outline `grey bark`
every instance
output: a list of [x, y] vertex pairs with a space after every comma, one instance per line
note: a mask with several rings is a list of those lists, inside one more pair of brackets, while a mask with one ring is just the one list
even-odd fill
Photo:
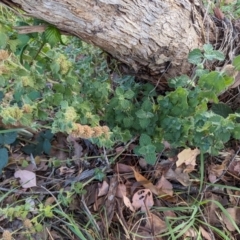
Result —
[[61, 30], [68, 32], [82, 39], [87, 42], [98, 46], [116, 58], [134, 69], [135, 72], [143, 72], [153, 75], [158, 75], [162, 73], [171, 62], [171, 66], [168, 70], [166, 76], [171, 77], [176, 76], [180, 74], [189, 73], [190, 66], [187, 62], [187, 56], [190, 50], [201, 47], [204, 43], [209, 41], [214, 35], [214, 25], [210, 19], [204, 14], [204, 10], [201, 4], [188, 0], [86, 0], [11, 0], [6, 2], [14, 4], [36, 18], [42, 19], [56, 26]]

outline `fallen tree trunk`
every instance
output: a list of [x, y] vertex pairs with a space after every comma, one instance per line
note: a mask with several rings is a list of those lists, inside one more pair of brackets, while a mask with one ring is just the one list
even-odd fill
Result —
[[128, 65], [137, 73], [146, 73], [150, 75], [158, 75], [165, 72], [167, 78], [190, 72], [190, 66], [187, 61], [187, 56], [190, 50], [200, 47], [205, 43], [213, 40], [217, 30], [212, 20], [209, 18], [202, 5], [189, 0], [92, 0], [17, 0], [6, 1], [2, 0], [6, 4], [19, 7], [32, 16], [43, 20], [54, 25], [61, 30], [65, 31], [78, 37], [87, 42], [98, 46], [122, 62]]

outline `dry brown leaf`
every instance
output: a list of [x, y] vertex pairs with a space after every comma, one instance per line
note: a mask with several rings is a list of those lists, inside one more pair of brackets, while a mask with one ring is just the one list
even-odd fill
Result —
[[208, 193], [208, 195], [206, 198], [206, 200], [210, 201], [207, 204], [204, 209], [204, 214], [206, 218], [208, 223], [213, 225], [220, 224], [219, 218], [218, 218], [216, 214], [218, 207], [213, 201], [221, 202], [222, 201], [219, 196], [211, 193]]
[[160, 237], [153, 237], [151, 233], [152, 232], [144, 231], [139, 231], [138, 233], [137, 231], [137, 236], [133, 238], [135, 239], [133, 240], [144, 240], [142, 239], [147, 240], [154, 240], [152, 239], [157, 240], [162, 240], [162, 238]]
[[147, 217], [147, 219], [146, 223], [145, 228], [148, 228], [151, 233], [152, 229], [154, 231], [154, 235], [157, 235], [162, 233], [166, 231], [167, 230], [167, 226], [165, 222], [166, 221], [161, 220], [158, 216], [152, 213], [151, 214], [150, 212], [149, 217]]
[[120, 147], [115, 148], [116, 153], [122, 153], [125, 149], [125, 147], [124, 146], [120, 146]]
[[61, 166], [58, 170], [59, 171], [59, 175], [62, 176], [62, 175], [66, 175], [70, 176], [76, 171], [75, 168], [69, 168], [65, 166]]
[[161, 194], [160, 193], [160, 192], [152, 183], [139, 173], [133, 169], [135, 178], [137, 182], [138, 182], [143, 186], [146, 188], [151, 190], [151, 192], [157, 195]]
[[197, 233], [195, 229], [191, 228], [189, 228], [185, 233], [184, 235], [186, 239], [186, 237], [189, 237], [195, 239], [197, 237]]
[[[240, 210], [236, 207], [232, 207], [234, 208], [227, 208], [226, 210], [229, 214], [234, 222], [235, 222], [238, 227], [240, 223], [239, 215], [240, 217]], [[229, 218], [222, 212], [221, 215], [224, 223], [229, 231], [234, 231], [237, 229], [234, 226], [231, 222]]]
[[200, 150], [196, 148], [197, 149], [190, 150], [192, 149], [186, 149], [179, 153], [178, 155], [178, 159], [176, 163], [177, 168], [178, 167], [182, 165], [182, 164], [195, 166], [196, 164], [196, 157], [200, 154]]
[[142, 190], [138, 190], [133, 196], [132, 201], [132, 205], [135, 210], [142, 209], [140, 210], [144, 212], [146, 211], [152, 207], [154, 203], [153, 201], [153, 197], [152, 192], [148, 189], [140, 189]]
[[208, 240], [212, 240], [212, 238], [210, 234], [201, 226], [200, 225], [199, 230], [204, 238], [204, 239]]
[[36, 185], [36, 174], [27, 170], [18, 170], [14, 173], [14, 177], [16, 178], [20, 178], [20, 183], [23, 188], [28, 188], [37, 186]]
[[229, 87], [231, 88], [235, 88], [239, 86], [240, 84], [240, 73], [238, 72], [235, 78], [235, 79], [234, 83]]
[[170, 169], [168, 170], [165, 175], [165, 178], [171, 180], [176, 180], [182, 184], [182, 185], [186, 186], [190, 186], [191, 183], [189, 177], [188, 173], [183, 172], [183, 169], [181, 168], [176, 168], [174, 172], [172, 169]]
[[133, 212], [135, 212], [135, 210], [132, 205], [131, 202], [128, 197], [124, 196], [123, 197], [123, 201], [126, 207], [128, 208]]
[[124, 198], [122, 197], [127, 195], [127, 189], [125, 184], [121, 183], [119, 183], [117, 187], [116, 196], [117, 197], [122, 198]]
[[162, 176], [160, 180], [157, 182], [156, 187], [161, 190], [163, 191], [161, 192], [163, 192], [170, 196], [173, 196], [173, 190], [172, 190], [173, 188], [171, 183], [163, 176]]
[[117, 173], [128, 173], [133, 172], [133, 167], [125, 164], [119, 163], [117, 163], [114, 168], [114, 171]]
[[232, 161], [229, 165], [228, 171], [229, 171], [234, 174], [239, 175], [240, 175], [240, 161], [237, 161], [236, 160]]
[[99, 184], [98, 193], [98, 197], [99, 197], [103, 196], [107, 194], [109, 189], [109, 184], [104, 180], [103, 182]]
[[110, 223], [114, 213], [114, 210], [116, 202], [115, 197], [118, 184], [118, 180], [116, 175], [115, 175], [111, 177], [109, 185], [109, 190], [106, 199], [105, 204], [107, 212], [107, 219], [109, 222]]
[[184, 186], [190, 186], [191, 182], [190, 181], [189, 175], [187, 173], [183, 172], [183, 169], [181, 168], [176, 168], [175, 171], [176, 180], [177, 180]]
[[147, 166], [148, 165], [145, 159], [144, 158], [140, 158], [139, 160], [139, 164], [141, 167], [141, 168], [145, 169]]
[[169, 210], [163, 212], [165, 217], [174, 218], [176, 217], [176, 215], [173, 211]]
[[195, 171], [195, 166], [190, 164], [188, 165], [187, 165], [183, 172], [186, 173], [190, 173], [194, 171]]
[[56, 200], [56, 198], [51, 196], [52, 197], [48, 197], [45, 201], [45, 206], [48, 206], [53, 204]]
[[238, 195], [233, 193], [233, 191], [227, 188], [226, 190], [228, 195], [229, 201], [233, 206], [237, 206], [238, 200], [239, 196], [238, 198]]
[[211, 164], [208, 169], [208, 173], [209, 173], [208, 177], [210, 182], [213, 183], [215, 183], [216, 179], [221, 176], [224, 171], [226, 168], [226, 167], [228, 160], [224, 160], [221, 165], [219, 164]]
[[232, 4], [237, 1], [235, 0], [225, 0], [224, 3], [225, 4]]

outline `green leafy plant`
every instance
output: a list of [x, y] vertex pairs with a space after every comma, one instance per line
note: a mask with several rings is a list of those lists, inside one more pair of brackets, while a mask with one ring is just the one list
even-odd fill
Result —
[[50, 154], [51, 146], [51, 141], [54, 135], [53, 134], [50, 130], [46, 130], [46, 131], [41, 132], [38, 136], [36, 140], [36, 143], [33, 144], [33, 143], [25, 145], [22, 149], [23, 151], [24, 152], [29, 155], [32, 154], [35, 156], [42, 154], [44, 151], [44, 153], [49, 155]]
[[135, 153], [136, 153], [144, 157], [147, 163], [151, 164], [153, 165], [156, 161], [156, 147], [152, 144], [152, 140], [151, 139], [148, 135], [144, 134], [143, 134], [140, 136], [139, 143], [140, 146], [139, 146], [134, 149]]
[[7, 165], [8, 161], [8, 151], [6, 147], [6, 145], [8, 145], [14, 143], [17, 137], [17, 132], [15, 131], [11, 131], [5, 132], [7, 131], [1, 131], [0, 129], [0, 173], [1, 173], [3, 168]]
[[[108, 148], [119, 142], [127, 142], [136, 136], [140, 136], [139, 145], [134, 151], [138, 155], [144, 157], [148, 163], [153, 164], [156, 160], [156, 155], [163, 150], [163, 140], [168, 141], [172, 147], [199, 147], [201, 151], [216, 154], [231, 137], [239, 139], [239, 114], [226, 109], [223, 114], [223, 105], [219, 103], [218, 96], [235, 80], [224, 72], [210, 71], [203, 66], [207, 61], [224, 61], [224, 55], [220, 52], [213, 49], [212, 45], [208, 44], [203, 46], [203, 50], [195, 49], [189, 53], [189, 62], [196, 66], [195, 76], [191, 78], [185, 75], [169, 80], [169, 86], [173, 89], [163, 95], [158, 94], [154, 86], [148, 83], [136, 83], [132, 76], [124, 76], [114, 79], [114, 88], [109, 76], [109, 71], [105, 56], [100, 50], [87, 45], [78, 39], [71, 37], [61, 36], [59, 31], [52, 26], [48, 24], [44, 33], [28, 34], [18, 34], [12, 27], [13, 23], [1, 21], [0, 26], [2, 36], [0, 55], [0, 69], [3, 73], [0, 77], [0, 112], [3, 125], [27, 126], [34, 129], [43, 127], [53, 134], [59, 132], [71, 133], [76, 131], [76, 126], [87, 125], [93, 128], [104, 124], [110, 127], [111, 134], [90, 138], [92, 142]], [[49, 153], [51, 146], [51, 138], [40, 134], [37, 145], [27, 145], [23, 150], [27, 153], [37, 155], [43, 152]], [[25, 19], [21, 21], [15, 21], [16, 26], [44, 24], [40, 20]], [[233, 60], [234, 67], [239, 71], [239, 56]], [[94, 134], [85, 134], [85, 136], [94, 136]], [[209, 110], [209, 103], [212, 107]]]

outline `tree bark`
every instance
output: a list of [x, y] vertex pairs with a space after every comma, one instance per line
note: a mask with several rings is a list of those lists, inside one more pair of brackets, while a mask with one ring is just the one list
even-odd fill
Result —
[[204, 12], [202, 5], [190, 0], [87, 0], [15, 0], [7, 1], [1, 0], [7, 4], [11, 4], [19, 7], [32, 16], [46, 21], [54, 25], [61, 30], [65, 31], [78, 37], [87, 42], [98, 46], [122, 62], [133, 68], [136, 73], [146, 73], [150, 75], [161, 75], [164, 71], [167, 78], [189, 73], [190, 67], [187, 61], [188, 52], [195, 48], [200, 48], [205, 43], [212, 40], [216, 30], [212, 21]]

